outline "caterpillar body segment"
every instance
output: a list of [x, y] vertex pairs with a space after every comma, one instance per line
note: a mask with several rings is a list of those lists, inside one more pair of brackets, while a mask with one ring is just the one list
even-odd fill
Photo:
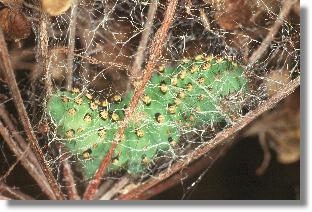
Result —
[[[242, 105], [240, 100], [244, 98], [247, 88], [248, 81], [242, 67], [229, 60], [221, 58], [199, 56], [192, 60], [185, 60], [175, 67], [162, 67], [152, 77], [147, 85], [131, 120], [128, 124], [123, 138], [117, 146], [108, 169], [109, 172], [124, 170], [131, 174], [136, 175], [146, 171], [157, 155], [170, 155], [182, 136], [191, 130], [199, 127], [225, 121], [230, 123], [233, 119], [233, 114], [240, 114]], [[89, 93], [80, 93], [78, 88], [73, 91], [57, 92], [49, 99], [48, 110], [57, 129], [57, 133], [68, 150], [74, 155], [78, 156], [84, 175], [88, 178], [92, 178], [109, 149], [119, 127], [119, 122], [123, 120], [127, 108], [133, 95], [133, 91], [123, 97], [117, 95], [108, 100], [100, 100], [95, 98]]]

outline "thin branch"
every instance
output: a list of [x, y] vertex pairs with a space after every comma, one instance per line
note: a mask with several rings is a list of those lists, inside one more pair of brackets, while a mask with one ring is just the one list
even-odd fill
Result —
[[[50, 96], [52, 93], [52, 87], [51, 74], [48, 69], [48, 59], [49, 55], [48, 51], [48, 40], [49, 42], [47, 26], [48, 28], [48, 19], [46, 14], [45, 13], [41, 13], [39, 29], [39, 34], [38, 51], [37, 51], [39, 55], [37, 55], [38, 61], [38, 68], [43, 70], [39, 70], [39, 74], [42, 73], [45, 75], [45, 86], [47, 95]], [[38, 75], [38, 71], [37, 69], [37, 73]]]
[[150, 51], [150, 56], [147, 64], [145, 73], [142, 80], [141, 85], [137, 88], [131, 101], [129, 105], [129, 109], [126, 110], [125, 115], [124, 121], [120, 125], [119, 129], [113, 142], [107, 154], [101, 164], [94, 177], [90, 182], [88, 186], [84, 195], [84, 199], [93, 199], [93, 198], [100, 183], [101, 177], [105, 174], [106, 168], [110, 161], [116, 147], [119, 142], [123, 136], [124, 132], [129, 121], [144, 91], [145, 87], [152, 75], [154, 69], [159, 58], [160, 58], [163, 47], [166, 41], [169, 29], [173, 21], [174, 16], [178, 0], [169, 0], [167, 8], [165, 14], [164, 20], [160, 29], [156, 32]]
[[[24, 158], [25, 158], [25, 155], [28, 150], [28, 149], [24, 151], [23, 150], [22, 154], [16, 155], [16, 157], [17, 157], [15, 162], [11, 165], [10, 164], [10, 168], [6, 171], [4, 175], [0, 176], [0, 182], [6, 181], [5, 180], [12, 172], [15, 168], [18, 163]], [[1, 128], [1, 124], [0, 126]]]
[[71, 200], [80, 200], [80, 198], [77, 191], [74, 179], [72, 170], [70, 164], [69, 164], [67, 159], [63, 160], [63, 169], [64, 179], [66, 186], [68, 194], [68, 198]]
[[0, 192], [0, 200], [13, 200], [11, 198], [1, 194]]
[[[21, 150], [24, 151], [29, 148], [29, 143], [28, 145], [22, 136], [21, 136], [19, 132], [17, 132], [16, 128], [13, 123], [9, 114], [3, 105], [0, 105], [0, 120], [1, 118], [3, 122], [6, 127], [9, 131], [16, 142], [14, 144], [18, 145]], [[31, 163], [36, 167], [40, 166], [39, 165], [39, 163], [35, 156], [33, 152], [29, 151], [28, 150], [27, 160]], [[41, 171], [42, 175], [44, 176], [40, 168], [39, 171]]]
[[96, 200], [101, 198], [101, 196], [103, 196], [107, 191], [108, 193], [114, 184], [115, 181], [116, 183], [116, 180], [111, 179], [107, 178], [109, 179], [105, 179], [101, 185], [99, 186], [98, 191], [96, 194], [94, 199]]
[[144, 53], [146, 49], [149, 38], [152, 31], [152, 28], [156, 13], [158, 6], [158, 0], [152, 0], [149, 6], [149, 8], [147, 16], [147, 22], [145, 23], [140, 42], [137, 51], [136, 55], [135, 60], [131, 69], [130, 74], [131, 77], [133, 82], [138, 79], [142, 77], [141, 67], [144, 60]]
[[67, 89], [70, 90], [72, 89], [73, 74], [74, 62], [74, 54], [75, 44], [76, 30], [77, 16], [78, 10], [79, 0], [73, 0], [73, 4], [72, 5], [69, 29], [68, 48], [69, 48], [67, 65], [68, 65], [67, 69], [68, 73], [66, 75], [66, 81]]
[[143, 196], [148, 193], [150, 189], [158, 185], [163, 183], [165, 179], [167, 179], [173, 176], [188, 165], [203, 156], [213, 148], [220, 144], [224, 143], [224, 141], [232, 136], [238, 132], [249, 124], [263, 113], [268, 110], [272, 108], [279, 102], [294, 91], [300, 84], [300, 77], [298, 77], [289, 83], [284, 87], [282, 92], [277, 93], [269, 99], [263, 104], [258, 106], [256, 110], [250, 112], [244, 116], [241, 120], [237, 122], [229, 128], [224, 130], [216, 135], [213, 139], [203, 145], [199, 148], [185, 156], [184, 160], [177, 161], [176, 163], [171, 166], [169, 170], [166, 170], [160, 173], [156, 176], [148, 180], [126, 194], [120, 195], [117, 199], [122, 200], [139, 199]]
[[[24, 200], [33, 200], [33, 198], [26, 194], [20, 191], [16, 188], [12, 188], [8, 186], [3, 183], [0, 183], [0, 194], [4, 195], [3, 194], [5, 193], [7, 196], [11, 196], [7, 198], [11, 198], [12, 197], [13, 199]], [[0, 199], [1, 199], [1, 195], [0, 195]]]
[[2, 29], [0, 29], [0, 59], [2, 68], [10, 90], [12, 94], [13, 100], [24, 128], [27, 136], [31, 145], [31, 149], [35, 154], [44, 173], [47, 178], [50, 185], [57, 199], [65, 199], [61, 191], [57, 182], [48, 166], [45, 162], [44, 156], [39, 145], [36, 137], [34, 133], [28, 116], [15, 78], [14, 73], [10, 60], [10, 58], [3, 34]]
[[260, 59], [270, 45], [271, 43], [274, 39], [280, 28], [283, 24], [285, 20], [293, 6], [297, 3], [298, 0], [284, 0], [284, 2], [278, 17], [277, 18], [274, 24], [270, 29], [266, 37], [256, 51], [255, 50], [249, 59], [249, 64], [251, 65], [255, 63], [258, 59]]
[[130, 180], [129, 179], [128, 177], [123, 177], [114, 184], [111, 189], [102, 196], [101, 195], [100, 200], [111, 200], [115, 195], [119, 193], [119, 192], [124, 186], [128, 184]]

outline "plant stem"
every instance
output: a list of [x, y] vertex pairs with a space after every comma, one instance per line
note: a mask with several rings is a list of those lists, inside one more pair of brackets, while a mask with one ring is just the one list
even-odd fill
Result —
[[32, 150], [36, 156], [41, 167], [57, 199], [64, 199], [63, 193], [61, 191], [57, 182], [48, 166], [45, 162], [44, 156], [39, 145], [36, 137], [34, 133], [28, 116], [25, 107], [14, 75], [14, 71], [11, 64], [10, 58], [3, 34], [2, 29], [0, 29], [0, 59], [2, 68], [9, 88], [12, 94], [13, 100], [24, 128], [27, 136], [31, 145]]
[[136, 90], [127, 110], [126, 111], [124, 121], [120, 125], [115, 138], [109, 150], [96, 173], [94, 177], [90, 182], [86, 190], [83, 198], [89, 200], [94, 198], [97, 189], [100, 183], [101, 177], [105, 174], [106, 168], [110, 161], [116, 147], [119, 142], [123, 136], [124, 132], [129, 121], [144, 91], [146, 85], [150, 79], [152, 75], [157, 62], [161, 55], [162, 50], [167, 38], [169, 29], [173, 21], [174, 16], [178, 0], [169, 0], [167, 8], [165, 14], [164, 20], [160, 28], [156, 33], [150, 50], [150, 55], [142, 81], [140, 86]]

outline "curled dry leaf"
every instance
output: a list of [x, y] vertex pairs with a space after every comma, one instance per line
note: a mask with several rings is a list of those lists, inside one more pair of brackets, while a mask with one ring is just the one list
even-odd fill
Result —
[[266, 89], [267, 87], [267, 93], [269, 97], [273, 96], [276, 92], [282, 88], [286, 83], [290, 82], [290, 76], [287, 69], [283, 69], [279, 70], [272, 70], [269, 75], [268, 78], [265, 79]]
[[211, 4], [216, 11], [215, 18], [221, 28], [227, 30], [233, 30], [237, 29], [241, 27], [254, 26], [253, 22], [257, 20], [263, 20], [263, 15], [270, 13], [278, 14], [281, 6], [281, 0], [264, 0], [260, 1], [254, 0], [206, 0], [207, 3]]
[[61, 81], [65, 79], [66, 70], [66, 66], [67, 52], [65, 52], [63, 48], [59, 47], [56, 47], [50, 50], [50, 62], [48, 66], [49, 71], [51, 74], [52, 79], [56, 80], [57, 81]]
[[57, 16], [62, 14], [66, 12], [71, 6], [73, 2], [73, 0], [42, 0], [42, 9], [47, 13], [52, 16]]
[[233, 30], [238, 28], [241, 26], [246, 26], [250, 23], [250, 19], [252, 15], [252, 13], [250, 5], [250, 1], [242, 0], [225, 0], [224, 3], [224, 7], [220, 7], [223, 8], [215, 14], [215, 18], [220, 26], [222, 28], [226, 30]]
[[31, 31], [31, 27], [29, 22], [22, 12], [16, 9], [7, 7], [5, 7], [0, 10], [0, 26], [2, 29], [5, 36], [5, 39], [11, 41], [18, 41], [26, 38], [30, 35]]
[[[97, 71], [90, 73], [93, 78], [96, 74], [96, 78], [91, 83], [95, 90], [103, 90], [109, 89], [110, 94], [111, 92], [124, 93], [128, 86], [128, 78], [126, 70], [131, 64], [131, 57], [132, 53], [130, 49], [125, 46], [121, 47], [117, 45], [113, 45], [110, 43], [98, 44], [103, 50], [95, 55], [93, 57], [102, 63], [97, 66]], [[110, 90], [113, 87], [115, 91]]]
[[[266, 113], [245, 131], [244, 137], [258, 135], [264, 151], [264, 160], [261, 166], [261, 175], [268, 166], [270, 161], [265, 160], [270, 160], [271, 156], [270, 149], [273, 149], [276, 153], [278, 162], [285, 164], [294, 163], [300, 159], [300, 94], [298, 88], [297, 91], [288, 97], [277, 107], [273, 110]], [[272, 70], [265, 82], [267, 89], [267, 95], [272, 96], [282, 89], [284, 85], [291, 81], [288, 69], [282, 69], [280, 70]]]
[[6, 6], [11, 7], [9, 8], [14, 8], [18, 9], [16, 8], [21, 8], [24, 1], [25, 0], [1, 0], [0, 3], [0, 4], [2, 3]]

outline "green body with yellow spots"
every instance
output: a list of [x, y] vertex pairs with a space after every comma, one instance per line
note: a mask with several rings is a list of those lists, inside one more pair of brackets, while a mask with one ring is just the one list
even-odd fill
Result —
[[[161, 68], [153, 76], [145, 88], [144, 93], [131, 120], [128, 124], [121, 142], [117, 146], [108, 169], [109, 172], [120, 170], [126, 170], [131, 174], [135, 175], [146, 171], [157, 155], [172, 155], [174, 146], [178, 143], [181, 136], [203, 125], [212, 125], [218, 122], [230, 122], [240, 113], [243, 99], [247, 89], [247, 79], [241, 67], [227, 59], [199, 56], [192, 60], [184, 61], [176, 67]], [[124, 118], [124, 110], [129, 103], [133, 94], [132, 92], [122, 99], [118, 95], [109, 100], [96, 100], [89, 94], [80, 93], [77, 88], [70, 92], [58, 92], [51, 97], [48, 106], [48, 110], [57, 128], [57, 132], [66, 147], [73, 155], [77, 155], [80, 159], [84, 175], [88, 178], [93, 176], [109, 149], [119, 127], [119, 122]]]

